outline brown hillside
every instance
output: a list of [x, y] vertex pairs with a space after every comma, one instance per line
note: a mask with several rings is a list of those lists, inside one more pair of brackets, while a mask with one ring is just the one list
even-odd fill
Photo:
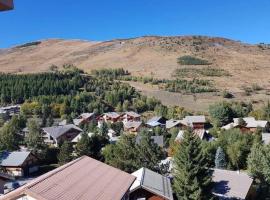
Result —
[[[266, 89], [270, 89], [269, 74], [270, 76], [270, 50], [269, 46], [250, 45], [222, 38], [198, 37], [191, 36], [189, 37], [161, 37], [151, 36], [131, 39], [115, 40], [103, 42], [94, 42], [75, 40], [60, 40], [56, 39], [50, 40], [45, 40], [40, 43], [36, 43], [0, 50], [0, 71], [5, 72], [17, 73], [22, 72], [24, 73], [33, 72], [47, 71], [52, 64], [60, 66], [66, 63], [74, 64], [88, 72], [92, 69], [105, 68], [117, 68], [122, 67], [130, 71], [133, 75], [150, 76], [154, 76], [160, 78], [170, 78], [175, 69], [183, 67], [177, 64], [177, 58], [184, 55], [190, 55], [205, 59], [212, 63], [211, 66], [227, 70], [233, 76], [227, 77], [209, 77], [214, 81], [219, 89], [227, 89], [233, 92], [241, 92], [244, 85], [249, 86], [256, 83]], [[203, 66], [194, 66], [199, 68]]]

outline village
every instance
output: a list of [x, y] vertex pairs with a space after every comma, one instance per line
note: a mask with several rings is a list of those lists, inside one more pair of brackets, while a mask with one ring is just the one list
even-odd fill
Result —
[[[173, 145], [179, 144], [183, 138], [184, 132], [189, 129], [197, 137], [205, 141], [210, 143], [216, 139], [210, 134], [207, 128], [212, 126], [204, 115], [193, 116], [186, 116], [182, 119], [167, 119], [161, 116], [155, 116], [144, 121], [141, 115], [133, 111], [126, 112], [110, 112], [99, 115], [92, 113], [82, 113], [69, 124], [66, 120], [60, 121], [56, 124], [50, 127], [46, 127], [42, 128], [42, 137], [46, 145], [57, 147], [65, 141], [70, 142], [74, 147], [80, 140], [84, 132], [83, 127], [92, 123], [96, 124], [98, 130], [107, 124], [121, 124], [121, 133], [117, 132], [112, 128], [106, 128], [106, 134], [110, 144], [116, 144], [122, 136], [122, 134], [135, 136], [137, 144], [141, 139], [141, 130], [146, 130], [151, 136], [151, 141], [161, 148], [166, 152], [166, 157], [158, 163], [154, 163], [158, 166], [162, 165], [167, 167], [166, 172], [162, 174], [153, 171], [144, 167], [130, 174], [111, 167], [101, 162], [86, 156], [81, 157], [49, 172], [37, 177], [41, 164], [38, 156], [29, 150], [24, 146], [20, 146], [21, 150], [10, 152], [4, 151], [1, 155], [1, 182], [0, 191], [5, 199], [18, 199], [23, 195], [38, 199], [40, 191], [48, 191], [42, 194], [46, 196], [53, 196], [58, 199], [65, 199], [65, 195], [72, 195], [72, 192], [82, 192], [85, 197], [90, 194], [103, 195], [102, 199], [151, 199], [170, 200], [174, 199], [171, 183], [173, 179], [173, 173], [174, 167], [171, 149], [170, 145], [166, 144], [163, 134], [157, 135], [151, 134], [157, 127], [161, 130], [177, 130]], [[252, 188], [253, 180], [247, 173], [217, 168], [213, 170], [213, 182], [214, 180], [213, 194], [218, 197], [244, 199], [248, 199], [250, 195], [254, 195]], [[265, 144], [269, 144], [270, 140], [269, 125], [269, 121], [257, 120], [253, 117], [248, 117], [244, 118], [234, 118], [232, 122], [220, 128], [224, 130], [235, 129], [241, 130], [242, 134], [251, 134], [257, 131], [258, 129], [263, 130], [262, 139]], [[20, 113], [20, 105], [0, 108], [1, 113], [11, 117]], [[59, 189], [63, 188], [61, 193], [56, 194], [47, 187], [49, 182], [58, 185]], [[21, 130], [19, 134], [26, 138], [29, 132], [27, 127]], [[95, 183], [95, 187], [93, 187], [85, 193], [82, 189]], [[64, 179], [66, 173], [72, 174], [68, 181]], [[87, 132], [86, 134], [90, 137], [96, 133]], [[80, 184], [75, 183], [80, 179]], [[223, 182], [227, 182], [226, 186]], [[119, 183], [116, 185], [112, 183]]]

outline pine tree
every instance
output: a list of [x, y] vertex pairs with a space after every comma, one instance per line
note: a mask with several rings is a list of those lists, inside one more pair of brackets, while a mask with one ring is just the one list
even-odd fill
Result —
[[225, 169], [227, 165], [227, 164], [224, 151], [222, 151], [224, 150], [220, 147], [219, 146], [216, 152], [215, 159], [215, 167], [219, 169]]
[[51, 126], [53, 126], [54, 122], [53, 116], [51, 115], [50, 114], [48, 120], [48, 124], [49, 128]]
[[58, 156], [58, 161], [60, 165], [62, 165], [71, 161], [72, 159], [72, 154], [73, 150], [72, 145], [70, 142], [66, 141], [64, 141], [60, 148], [60, 150]]
[[249, 174], [253, 177], [262, 181], [264, 180], [264, 172], [265, 154], [263, 145], [257, 142], [252, 146], [251, 150], [250, 154], [249, 154], [247, 159], [248, 169]]
[[91, 153], [90, 139], [87, 133], [83, 132], [85, 133], [82, 133], [81, 137], [77, 144], [76, 143], [75, 151], [77, 156], [79, 157], [85, 155], [89, 156]]
[[27, 146], [27, 148], [40, 157], [43, 158], [45, 157], [46, 150], [46, 146], [42, 137], [42, 136], [39, 124], [38, 124], [37, 120], [33, 119], [32, 119], [28, 121], [27, 126], [27, 127], [29, 131], [25, 138], [25, 142]]
[[109, 128], [106, 122], [102, 122], [101, 126], [99, 130], [100, 135], [104, 137], [108, 137], [108, 134], [107, 136]]
[[137, 161], [137, 165], [141, 167], [143, 167], [156, 171], [157, 169], [157, 163], [160, 163], [164, 155], [162, 149], [152, 140], [150, 135], [147, 133], [140, 133], [141, 137], [140, 141], [139, 142], [136, 146], [136, 149], [138, 153]]
[[120, 139], [116, 144], [111, 144], [106, 146], [102, 152], [103, 155], [105, 159], [105, 162], [110, 165], [120, 169], [129, 173], [131, 173], [139, 169], [141, 167], [136, 165], [136, 160], [138, 157], [136, 150], [136, 146], [135, 137], [132, 135], [122, 135]]
[[199, 138], [188, 131], [189, 132], [185, 132], [182, 140], [179, 146], [176, 154], [174, 157], [174, 163], [175, 167], [174, 172], [175, 177], [174, 180], [174, 186], [175, 192], [178, 198], [182, 200], [199, 200], [197, 199], [205, 200], [211, 199], [212, 195], [211, 194], [212, 185], [211, 182], [211, 171], [208, 165], [207, 160], [204, 156], [202, 151], [201, 142]]

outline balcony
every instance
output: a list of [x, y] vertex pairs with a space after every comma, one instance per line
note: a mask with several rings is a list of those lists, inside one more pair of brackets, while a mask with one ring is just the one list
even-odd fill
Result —
[[13, 0], [0, 0], [0, 11], [12, 10], [14, 7]]

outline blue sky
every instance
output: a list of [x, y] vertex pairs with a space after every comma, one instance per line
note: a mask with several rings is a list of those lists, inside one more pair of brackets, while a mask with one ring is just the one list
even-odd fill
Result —
[[42, 39], [53, 38], [97, 40], [108, 40], [118, 38], [126, 38], [147, 35], [198, 35], [219, 36], [239, 40], [250, 43], [257, 43], [261, 42], [270, 43], [270, 0], [94, 0], [15, 0], [15, 10], [7, 12], [0, 12], [0, 48], [4, 48], [23, 43]]

